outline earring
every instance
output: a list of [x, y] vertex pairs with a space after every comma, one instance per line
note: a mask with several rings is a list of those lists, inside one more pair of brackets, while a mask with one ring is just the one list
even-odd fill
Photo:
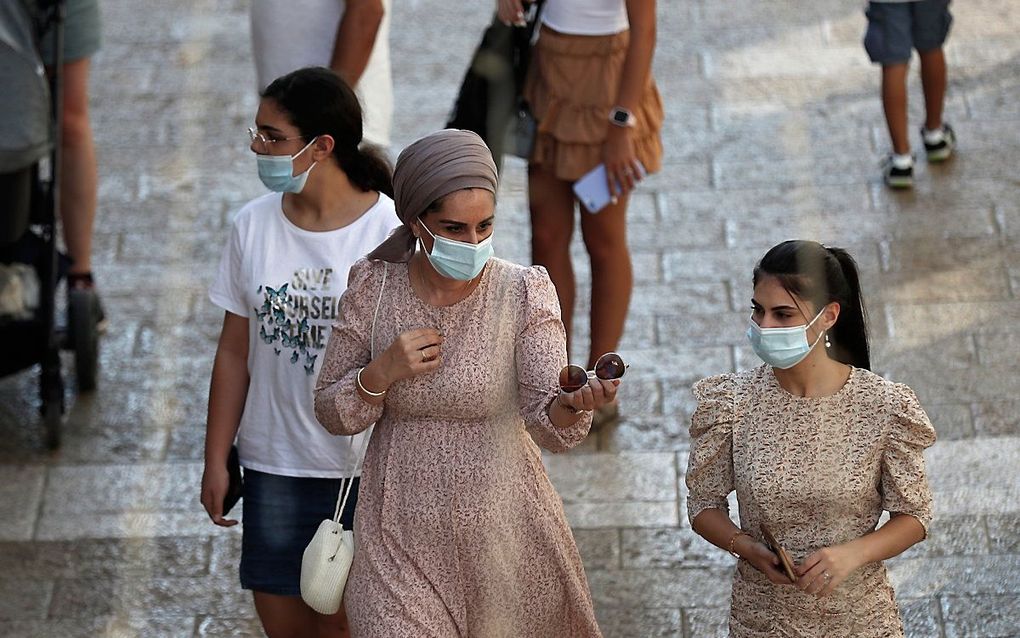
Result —
[[825, 347], [830, 349], [832, 345], [827, 330], [825, 333]]

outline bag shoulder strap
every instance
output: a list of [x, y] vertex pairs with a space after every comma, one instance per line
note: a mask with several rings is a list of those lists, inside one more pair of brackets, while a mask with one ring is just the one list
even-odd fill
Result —
[[[333, 519], [338, 524], [353, 486], [354, 480], [363, 462], [365, 453], [370, 436], [366, 432], [355, 460], [355, 468], [351, 477], [341, 477], [341, 487]], [[384, 268], [382, 281], [373, 317], [370, 340], [370, 348], [371, 358], [374, 359], [374, 346], [377, 321], [388, 272], [388, 263], [383, 260]], [[354, 446], [354, 437], [351, 436], [351, 445], [352, 451]]]

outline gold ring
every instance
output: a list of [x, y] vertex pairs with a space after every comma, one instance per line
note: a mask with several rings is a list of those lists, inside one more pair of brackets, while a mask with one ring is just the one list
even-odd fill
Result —
[[425, 351], [424, 347], [420, 352], [421, 352], [422, 358], [422, 363], [424, 363], [428, 361]]
[[829, 574], [826, 570], [823, 574], [824, 578], [827, 580], [831, 579], [831, 574]]

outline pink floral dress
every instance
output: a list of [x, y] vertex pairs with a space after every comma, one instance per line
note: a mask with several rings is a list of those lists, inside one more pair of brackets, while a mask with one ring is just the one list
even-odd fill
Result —
[[[600, 636], [583, 567], [559, 498], [545, 472], [538, 445], [555, 452], [566, 451], [586, 438], [590, 425], [590, 413], [566, 429], [553, 426], [546, 413], [556, 395], [558, 372], [566, 362], [565, 337], [555, 291], [543, 268], [525, 268], [494, 258], [486, 266], [479, 284], [467, 298], [449, 307], [434, 307], [423, 302], [410, 287], [407, 265], [364, 261], [355, 264], [326, 353], [315, 396], [316, 416], [331, 433], [351, 435], [376, 424], [367, 449], [355, 521], [356, 554], [344, 597], [354, 637], [497, 637], [562, 638]], [[380, 354], [402, 332], [428, 326], [445, 334], [440, 371], [393, 384], [380, 407], [363, 402], [355, 388], [355, 373], [369, 362], [373, 315], [386, 268], [387, 276], [375, 331], [375, 352]]]

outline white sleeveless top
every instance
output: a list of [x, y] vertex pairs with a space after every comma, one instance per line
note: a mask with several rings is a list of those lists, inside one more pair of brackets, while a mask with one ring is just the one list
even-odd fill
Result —
[[544, 5], [542, 22], [559, 33], [578, 35], [607, 35], [614, 34], [627, 30], [629, 26], [625, 0], [547, 0]]

